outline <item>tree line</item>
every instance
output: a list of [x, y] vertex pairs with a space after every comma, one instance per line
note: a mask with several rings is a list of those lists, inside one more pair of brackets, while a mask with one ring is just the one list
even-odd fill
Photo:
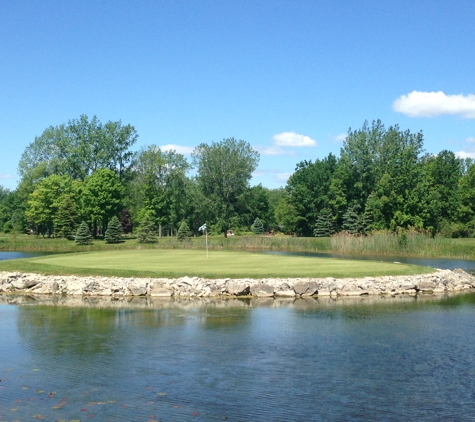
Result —
[[190, 228], [192, 234], [199, 235], [199, 228], [205, 221], [212, 233], [276, 232], [306, 236], [328, 236], [341, 231], [363, 236], [374, 230], [390, 230], [395, 232], [407, 228], [455, 237], [472, 237], [475, 232], [475, 166], [471, 159], [458, 159], [453, 152], [445, 150], [436, 155], [426, 153], [423, 148], [423, 134], [401, 130], [397, 125], [387, 128], [379, 121], [365, 122], [361, 129], [349, 130], [338, 157], [332, 154], [322, 159], [299, 162], [284, 188], [268, 189], [260, 185], [251, 186], [250, 181], [259, 161], [259, 155], [246, 141], [229, 138], [220, 142], [202, 143], [195, 148], [190, 161], [175, 151], [163, 151], [156, 145], [146, 146], [135, 152], [131, 149], [138, 139], [135, 127], [117, 122], [101, 123], [95, 116], [91, 119], [83, 115], [62, 125], [48, 128], [27, 147], [21, 157], [18, 168], [21, 180], [13, 192], [0, 186], [0, 230], [6, 232], [29, 233], [51, 237], [66, 237], [74, 235], [82, 221], [87, 224], [93, 236], [104, 235], [111, 220], [117, 217], [124, 233], [137, 233], [140, 226], [147, 226], [159, 236], [176, 236], [181, 226]]

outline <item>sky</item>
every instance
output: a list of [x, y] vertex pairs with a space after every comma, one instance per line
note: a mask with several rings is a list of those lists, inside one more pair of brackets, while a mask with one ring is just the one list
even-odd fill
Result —
[[244, 140], [260, 153], [260, 160], [251, 182], [271, 188], [283, 187], [299, 161], [324, 159], [330, 152], [338, 156], [348, 130], [361, 128], [364, 122], [380, 119], [386, 127], [397, 124], [404, 130], [424, 133], [424, 149], [433, 155], [447, 148], [462, 157], [475, 157], [475, 2], [471, 0], [326, 0], [272, 0], [126, 0], [0, 0], [0, 185], [13, 190], [19, 181], [17, 165], [26, 147], [49, 126], [57, 126], [86, 113], [91, 119], [95, 114], [102, 123], [120, 120], [135, 127], [139, 136], [134, 150], [153, 144], [188, 155], [198, 144], [216, 142], [232, 137]]

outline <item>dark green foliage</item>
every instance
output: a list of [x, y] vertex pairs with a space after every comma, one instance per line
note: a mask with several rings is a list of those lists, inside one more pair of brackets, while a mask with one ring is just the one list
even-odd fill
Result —
[[332, 212], [330, 208], [324, 208], [320, 213], [317, 218], [314, 230], [314, 237], [328, 237], [335, 233], [335, 225]]
[[108, 225], [107, 229], [105, 233], [105, 239], [106, 243], [118, 243], [122, 242], [122, 237], [123, 233], [120, 221], [119, 220], [115, 215], [109, 222]]
[[90, 230], [86, 222], [82, 221], [76, 233], [75, 240], [78, 245], [88, 245], [92, 244], [92, 240], [93, 238], [91, 234]]
[[349, 207], [343, 216], [343, 223], [342, 227], [344, 231], [346, 231], [351, 234], [355, 235], [359, 233], [360, 231], [360, 218], [356, 211], [358, 207], [354, 206], [356, 207]]
[[192, 233], [187, 224], [185, 220], [183, 220], [180, 226], [177, 234], [177, 238], [181, 241], [188, 240], [192, 235]]
[[265, 232], [264, 226], [258, 217], [257, 216], [252, 225], [252, 230], [254, 234], [259, 235], [264, 234]]
[[55, 237], [60, 237], [65, 238], [73, 234], [78, 224], [78, 214], [76, 208], [76, 206], [72, 200], [70, 195], [66, 195], [59, 206], [58, 211], [54, 220], [54, 229]]
[[140, 243], [156, 243], [158, 240], [156, 231], [157, 231], [154, 221], [150, 212], [146, 212], [141, 222], [140, 226], [138, 230], [137, 236]]

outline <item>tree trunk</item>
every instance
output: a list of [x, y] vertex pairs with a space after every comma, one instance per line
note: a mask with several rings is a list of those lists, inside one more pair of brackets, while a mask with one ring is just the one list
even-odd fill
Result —
[[162, 225], [163, 224], [159, 223], [159, 238], [163, 237], [162, 236]]

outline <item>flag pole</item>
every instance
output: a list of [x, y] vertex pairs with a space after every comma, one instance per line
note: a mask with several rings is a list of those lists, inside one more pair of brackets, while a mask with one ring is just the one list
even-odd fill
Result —
[[205, 228], [206, 242], [206, 249], [207, 259], [209, 259], [208, 253], [208, 249], [207, 234], [207, 227]]

